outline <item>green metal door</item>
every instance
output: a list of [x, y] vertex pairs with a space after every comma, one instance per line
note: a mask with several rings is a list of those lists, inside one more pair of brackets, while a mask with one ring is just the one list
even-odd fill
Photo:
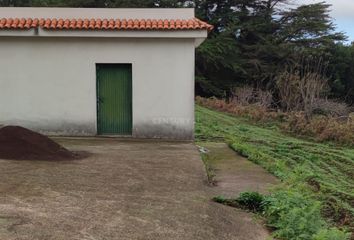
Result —
[[131, 64], [96, 64], [97, 78], [97, 110], [98, 134], [103, 135], [132, 135], [132, 69]]

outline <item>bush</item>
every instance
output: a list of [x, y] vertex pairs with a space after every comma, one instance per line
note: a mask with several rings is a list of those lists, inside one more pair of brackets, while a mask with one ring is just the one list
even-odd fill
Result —
[[289, 132], [294, 133], [297, 135], [309, 136], [313, 137], [318, 141], [322, 142], [327, 141], [331, 141], [349, 145], [354, 145], [354, 120], [349, 117], [344, 121], [341, 119], [336, 118], [327, 116], [315, 116], [309, 120], [306, 118], [305, 114], [301, 113], [293, 113], [289, 114], [285, 122], [282, 126], [283, 129]]
[[257, 122], [267, 122], [276, 120], [281, 120], [285, 117], [283, 113], [274, 111], [269, 109], [263, 105], [264, 103], [244, 105], [234, 100], [230, 102], [223, 100], [215, 98], [208, 98], [196, 97], [196, 103], [202, 106], [220, 111], [229, 113], [235, 115], [248, 118]]
[[315, 114], [320, 114], [328, 116], [340, 117], [347, 116], [350, 112], [350, 110], [348, 106], [344, 103], [337, 101], [319, 98], [314, 101], [313, 112]]
[[264, 209], [264, 214], [268, 221], [268, 224], [275, 229], [274, 236], [281, 239], [304, 240], [326, 240], [333, 239], [344, 240], [348, 239], [348, 235], [346, 233], [335, 228], [328, 229], [326, 223], [321, 215], [321, 207], [320, 202], [305, 197], [299, 193], [288, 190], [281, 190], [274, 193], [265, 199], [263, 203]]
[[293, 62], [286, 65], [283, 71], [276, 76], [276, 85], [281, 105], [286, 111], [304, 111], [307, 117], [312, 116], [316, 99], [317, 99], [324, 93], [328, 86], [328, 79], [325, 75], [328, 63], [324, 62], [322, 58], [300, 56]]
[[287, 239], [310, 239], [312, 235], [318, 232], [325, 224], [321, 216], [320, 206], [319, 203], [312, 200], [307, 199], [297, 192], [293, 192], [285, 190], [278, 191], [266, 198], [264, 202], [264, 214], [268, 220], [268, 224], [276, 229], [275, 236]]
[[260, 89], [255, 89], [251, 87], [247, 86], [243, 86], [245, 87], [239, 87], [234, 89], [233, 94], [231, 101], [233, 104], [238, 105], [244, 106], [255, 105], [268, 109], [270, 108], [273, 102], [273, 94], [269, 91], [264, 91]]
[[350, 237], [350, 233], [346, 233], [337, 229], [338, 228], [330, 228], [332, 229], [327, 229], [319, 231], [313, 238], [313, 240], [348, 240]]
[[217, 196], [212, 199], [215, 202], [225, 205], [237, 208], [241, 208], [242, 206], [239, 205], [236, 199], [228, 199], [222, 196]]
[[249, 210], [253, 212], [257, 212], [261, 213], [263, 210], [263, 206], [264, 196], [261, 194], [257, 192], [241, 192], [238, 198], [233, 199], [229, 199], [222, 196], [218, 196], [213, 198], [213, 201], [221, 204], [238, 208], [245, 209]]
[[241, 192], [240, 195], [236, 200], [240, 205], [254, 212], [259, 212], [263, 211], [263, 206], [264, 196], [261, 194], [257, 192]]

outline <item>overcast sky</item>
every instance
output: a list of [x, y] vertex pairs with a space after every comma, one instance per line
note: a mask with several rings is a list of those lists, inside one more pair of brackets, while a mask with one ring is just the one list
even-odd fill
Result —
[[332, 5], [332, 16], [335, 20], [335, 22], [339, 31], [344, 31], [349, 38], [348, 41], [354, 41], [354, 0], [296, 0], [293, 2], [306, 3], [311, 3], [324, 1]]

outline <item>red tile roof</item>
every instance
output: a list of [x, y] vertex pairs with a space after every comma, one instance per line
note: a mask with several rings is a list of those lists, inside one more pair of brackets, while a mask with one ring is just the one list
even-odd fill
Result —
[[186, 20], [156, 19], [80, 19], [58, 19], [54, 18], [48, 19], [36, 19], [29, 18], [25, 19], [13, 18], [2, 18], [0, 21], [0, 30], [5, 29], [20, 30], [34, 28], [39, 28], [50, 30], [199, 30], [205, 30], [212, 31], [213, 26], [196, 18]]

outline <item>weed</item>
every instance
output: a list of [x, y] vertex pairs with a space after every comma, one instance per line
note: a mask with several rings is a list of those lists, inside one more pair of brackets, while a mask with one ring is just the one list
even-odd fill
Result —
[[239, 197], [238, 197], [234, 199], [229, 199], [222, 196], [218, 196], [213, 198], [213, 201], [225, 205], [243, 209], [248, 210], [254, 212], [262, 212], [263, 210], [263, 206], [264, 196], [261, 194], [257, 192], [242, 192]]
[[224, 205], [233, 207], [237, 208], [241, 208], [243, 206], [239, 205], [239, 204], [237, 200], [233, 199], [228, 199], [222, 196], [217, 196], [212, 199], [213, 201]]
[[208, 184], [211, 185], [216, 185], [216, 181], [215, 179], [216, 173], [215, 175], [215, 170], [212, 166], [210, 162], [211, 160], [209, 155], [204, 153], [201, 153], [201, 157], [204, 164], [207, 176]]

